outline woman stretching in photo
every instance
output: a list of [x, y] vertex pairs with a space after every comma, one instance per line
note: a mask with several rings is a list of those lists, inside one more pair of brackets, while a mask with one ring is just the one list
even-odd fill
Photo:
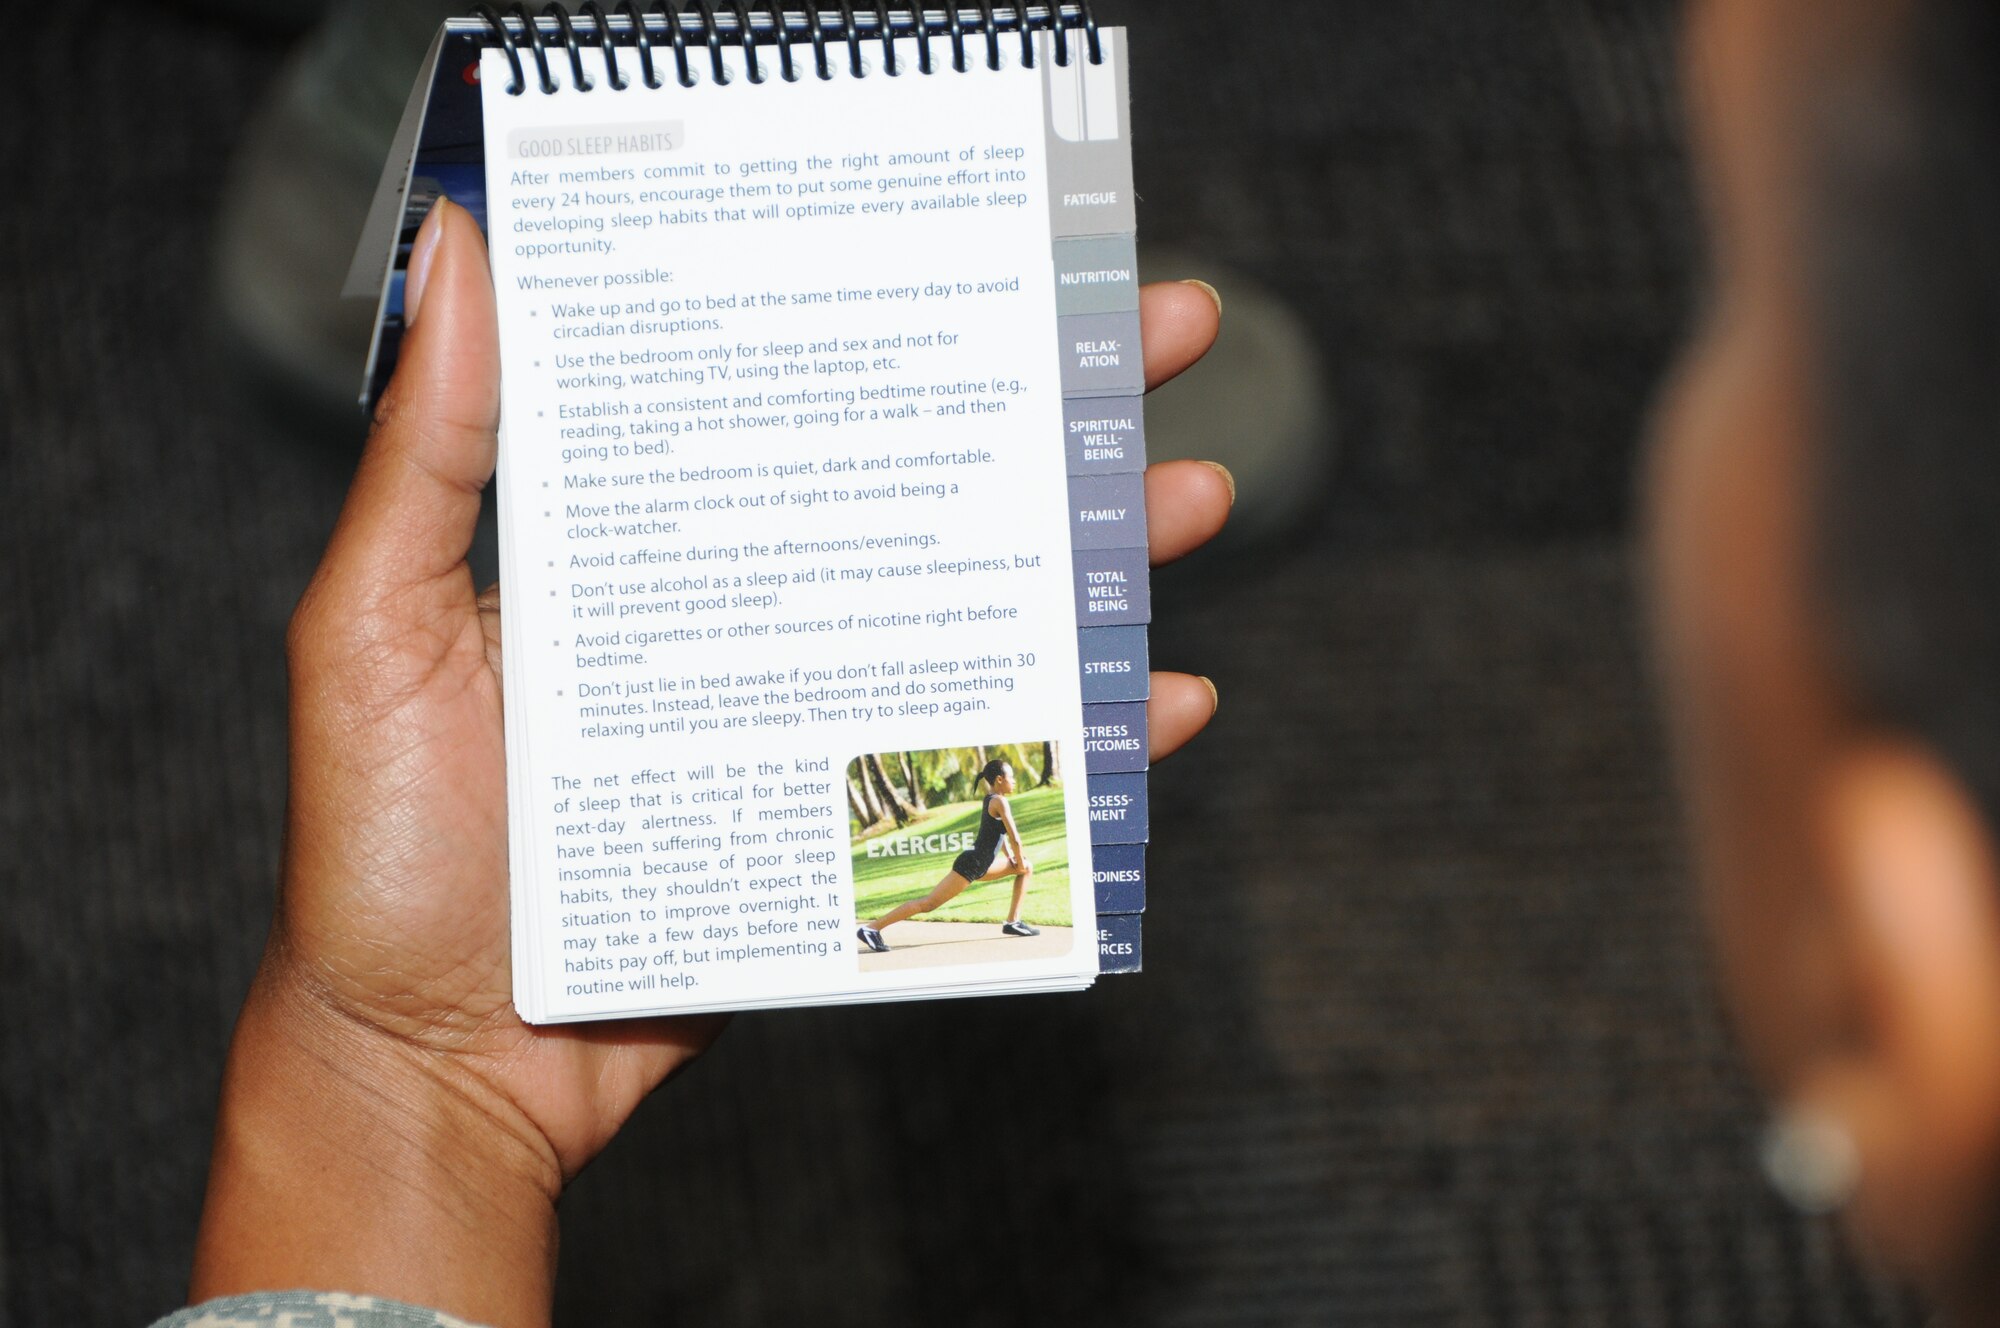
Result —
[[[1021, 921], [1020, 912], [1033, 867], [1027, 861], [1006, 798], [1017, 789], [1011, 764], [996, 758], [986, 763], [974, 785], [987, 784], [991, 790], [983, 801], [978, 828], [972, 846], [960, 853], [939, 883], [926, 895], [899, 905], [881, 917], [856, 929], [858, 937], [873, 951], [885, 952], [891, 949], [880, 933], [890, 925], [939, 908], [960, 894], [970, 884], [1012, 875], [1015, 879], [1011, 906], [1001, 931], [1010, 936], [1035, 936], [1039, 930]], [[1003, 833], [1007, 844], [1007, 855], [996, 863]]]

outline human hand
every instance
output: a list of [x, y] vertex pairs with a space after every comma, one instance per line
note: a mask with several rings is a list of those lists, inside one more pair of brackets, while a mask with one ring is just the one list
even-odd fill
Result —
[[[646, 1094], [710, 1043], [723, 1022], [711, 1016], [530, 1028], [513, 1011], [511, 992], [499, 593], [477, 593], [467, 562], [483, 489], [494, 473], [499, 394], [498, 328], [483, 239], [465, 210], [441, 201], [420, 231], [411, 260], [401, 356], [328, 549], [291, 623], [291, 793], [283, 887], [268, 947], [232, 1046], [194, 1286], [197, 1298], [285, 1286], [332, 1288], [414, 1301], [487, 1323], [544, 1320], [555, 1253], [554, 1203], [562, 1188], [611, 1138]], [[1226, 518], [1232, 486], [1220, 468], [1175, 461], [1147, 473], [1154, 562], [1176, 558], [1213, 536]], [[1219, 309], [1203, 289], [1172, 283], [1141, 292], [1149, 387], [1192, 365], [1215, 338]], [[1185, 674], [1154, 674], [1150, 718], [1156, 757], [1184, 744], [1214, 713], [1213, 687]]]

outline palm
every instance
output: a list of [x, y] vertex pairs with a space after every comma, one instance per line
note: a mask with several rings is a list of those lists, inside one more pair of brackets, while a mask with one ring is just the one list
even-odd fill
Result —
[[[651, 1088], [715, 1037], [718, 1019], [658, 1020], [537, 1030], [521, 1023], [511, 1003], [506, 807], [498, 595], [474, 598], [464, 564], [426, 585], [408, 587], [377, 612], [346, 621], [335, 649], [348, 656], [349, 668], [329, 659], [332, 686], [300, 701], [299, 758], [341, 778], [300, 781], [292, 816], [294, 845], [337, 844], [340, 869], [315, 857], [312, 870], [287, 873], [286, 924], [314, 957], [327, 992], [349, 1013], [454, 1059], [519, 1108], [546, 1136], [570, 1172], [596, 1151]], [[329, 762], [317, 749], [319, 739], [338, 745]]]

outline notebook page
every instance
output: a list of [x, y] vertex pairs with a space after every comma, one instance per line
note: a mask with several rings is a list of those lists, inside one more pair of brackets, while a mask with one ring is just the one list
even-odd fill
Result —
[[[767, 80], [750, 84], [740, 48], [721, 53], [731, 79], [677, 85], [671, 53], [657, 55], [667, 86], [623, 90], [577, 91], [565, 64], [552, 62], [561, 90], [509, 97], [504, 53], [484, 52], [487, 213], [504, 361], [500, 487], [518, 1004], [543, 1020], [905, 994], [959, 986], [1077, 985], [1097, 972], [1065, 434], [1040, 73], [1017, 64], [922, 76], [906, 39], [893, 78], [870, 42], [867, 77], [852, 76], [843, 45], [825, 81], [802, 45], [798, 83], [778, 79], [775, 52], [759, 51]], [[964, 811], [879, 837], [885, 850], [924, 834], [979, 849], [989, 805], [964, 769], [978, 753], [1012, 753], [1026, 778], [1041, 751], [1068, 753], [1075, 778], [1019, 789], [1007, 799], [1046, 898], [1059, 865], [1064, 921], [1012, 950], [985, 947], [966, 961], [867, 966], [859, 950], [855, 800], [895, 795], [872, 779], [871, 761], [953, 762]]]

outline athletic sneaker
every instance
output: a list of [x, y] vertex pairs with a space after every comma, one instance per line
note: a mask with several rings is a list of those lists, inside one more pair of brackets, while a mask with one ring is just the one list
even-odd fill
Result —
[[891, 947], [886, 943], [879, 930], [865, 926], [857, 927], [857, 937], [873, 951], [880, 953], [889, 951]]
[[1004, 934], [1019, 937], [1028, 937], [1039, 935], [1039, 929], [1020, 921], [1005, 921], [1001, 928]]

